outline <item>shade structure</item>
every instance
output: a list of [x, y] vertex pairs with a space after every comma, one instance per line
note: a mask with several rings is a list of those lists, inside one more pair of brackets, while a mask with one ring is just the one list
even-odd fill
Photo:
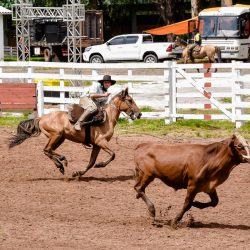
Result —
[[193, 17], [195, 18], [188, 19], [183, 21], [168, 25], [157, 28], [144, 31], [146, 33], [148, 33], [154, 35], [162, 35], [173, 34], [177, 35], [186, 34], [188, 33], [188, 22], [192, 20], [197, 21], [198, 21], [198, 17]]

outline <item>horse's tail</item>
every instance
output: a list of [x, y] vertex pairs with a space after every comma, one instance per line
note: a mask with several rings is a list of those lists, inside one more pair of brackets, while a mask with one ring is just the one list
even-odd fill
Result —
[[11, 148], [15, 146], [20, 144], [30, 137], [33, 136], [39, 136], [41, 132], [40, 128], [39, 127], [39, 119], [28, 119], [30, 120], [25, 120], [20, 122], [17, 128], [17, 133], [13, 137], [9, 139], [9, 148]]
[[220, 47], [216, 46], [215, 49], [216, 47], [216, 52], [218, 60], [218, 63], [221, 63], [222, 62], [221, 55], [221, 51]]

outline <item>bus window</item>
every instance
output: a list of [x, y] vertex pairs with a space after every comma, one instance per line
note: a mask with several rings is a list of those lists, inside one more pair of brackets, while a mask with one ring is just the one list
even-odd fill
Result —
[[206, 38], [207, 37], [213, 37], [215, 36], [216, 26], [216, 17], [208, 16], [204, 17], [200, 17], [199, 22], [199, 29], [201, 36]]
[[219, 17], [218, 20], [217, 36], [220, 37], [238, 37], [239, 35], [239, 18], [237, 17]]

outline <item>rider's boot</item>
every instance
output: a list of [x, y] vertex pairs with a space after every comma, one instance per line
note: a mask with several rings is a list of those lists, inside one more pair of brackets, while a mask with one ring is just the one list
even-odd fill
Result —
[[192, 57], [192, 50], [188, 49], [188, 59], [190, 59], [191, 61]]
[[84, 124], [90, 116], [91, 116], [96, 112], [94, 112], [91, 110], [86, 109], [83, 113], [79, 118], [77, 122], [76, 122], [74, 126], [75, 130], [79, 131], [81, 130], [81, 126], [84, 125]]

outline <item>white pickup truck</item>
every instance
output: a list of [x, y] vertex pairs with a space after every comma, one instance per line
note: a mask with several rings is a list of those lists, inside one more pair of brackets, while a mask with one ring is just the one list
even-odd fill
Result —
[[172, 58], [172, 43], [168, 42], [153, 42], [153, 37], [149, 34], [127, 34], [123, 35], [119, 35], [112, 38], [104, 44], [91, 46], [86, 48], [83, 54], [83, 59], [85, 62], [96, 63], [101, 63], [109, 61], [143, 61], [146, 63], [155, 63], [163, 60]]

